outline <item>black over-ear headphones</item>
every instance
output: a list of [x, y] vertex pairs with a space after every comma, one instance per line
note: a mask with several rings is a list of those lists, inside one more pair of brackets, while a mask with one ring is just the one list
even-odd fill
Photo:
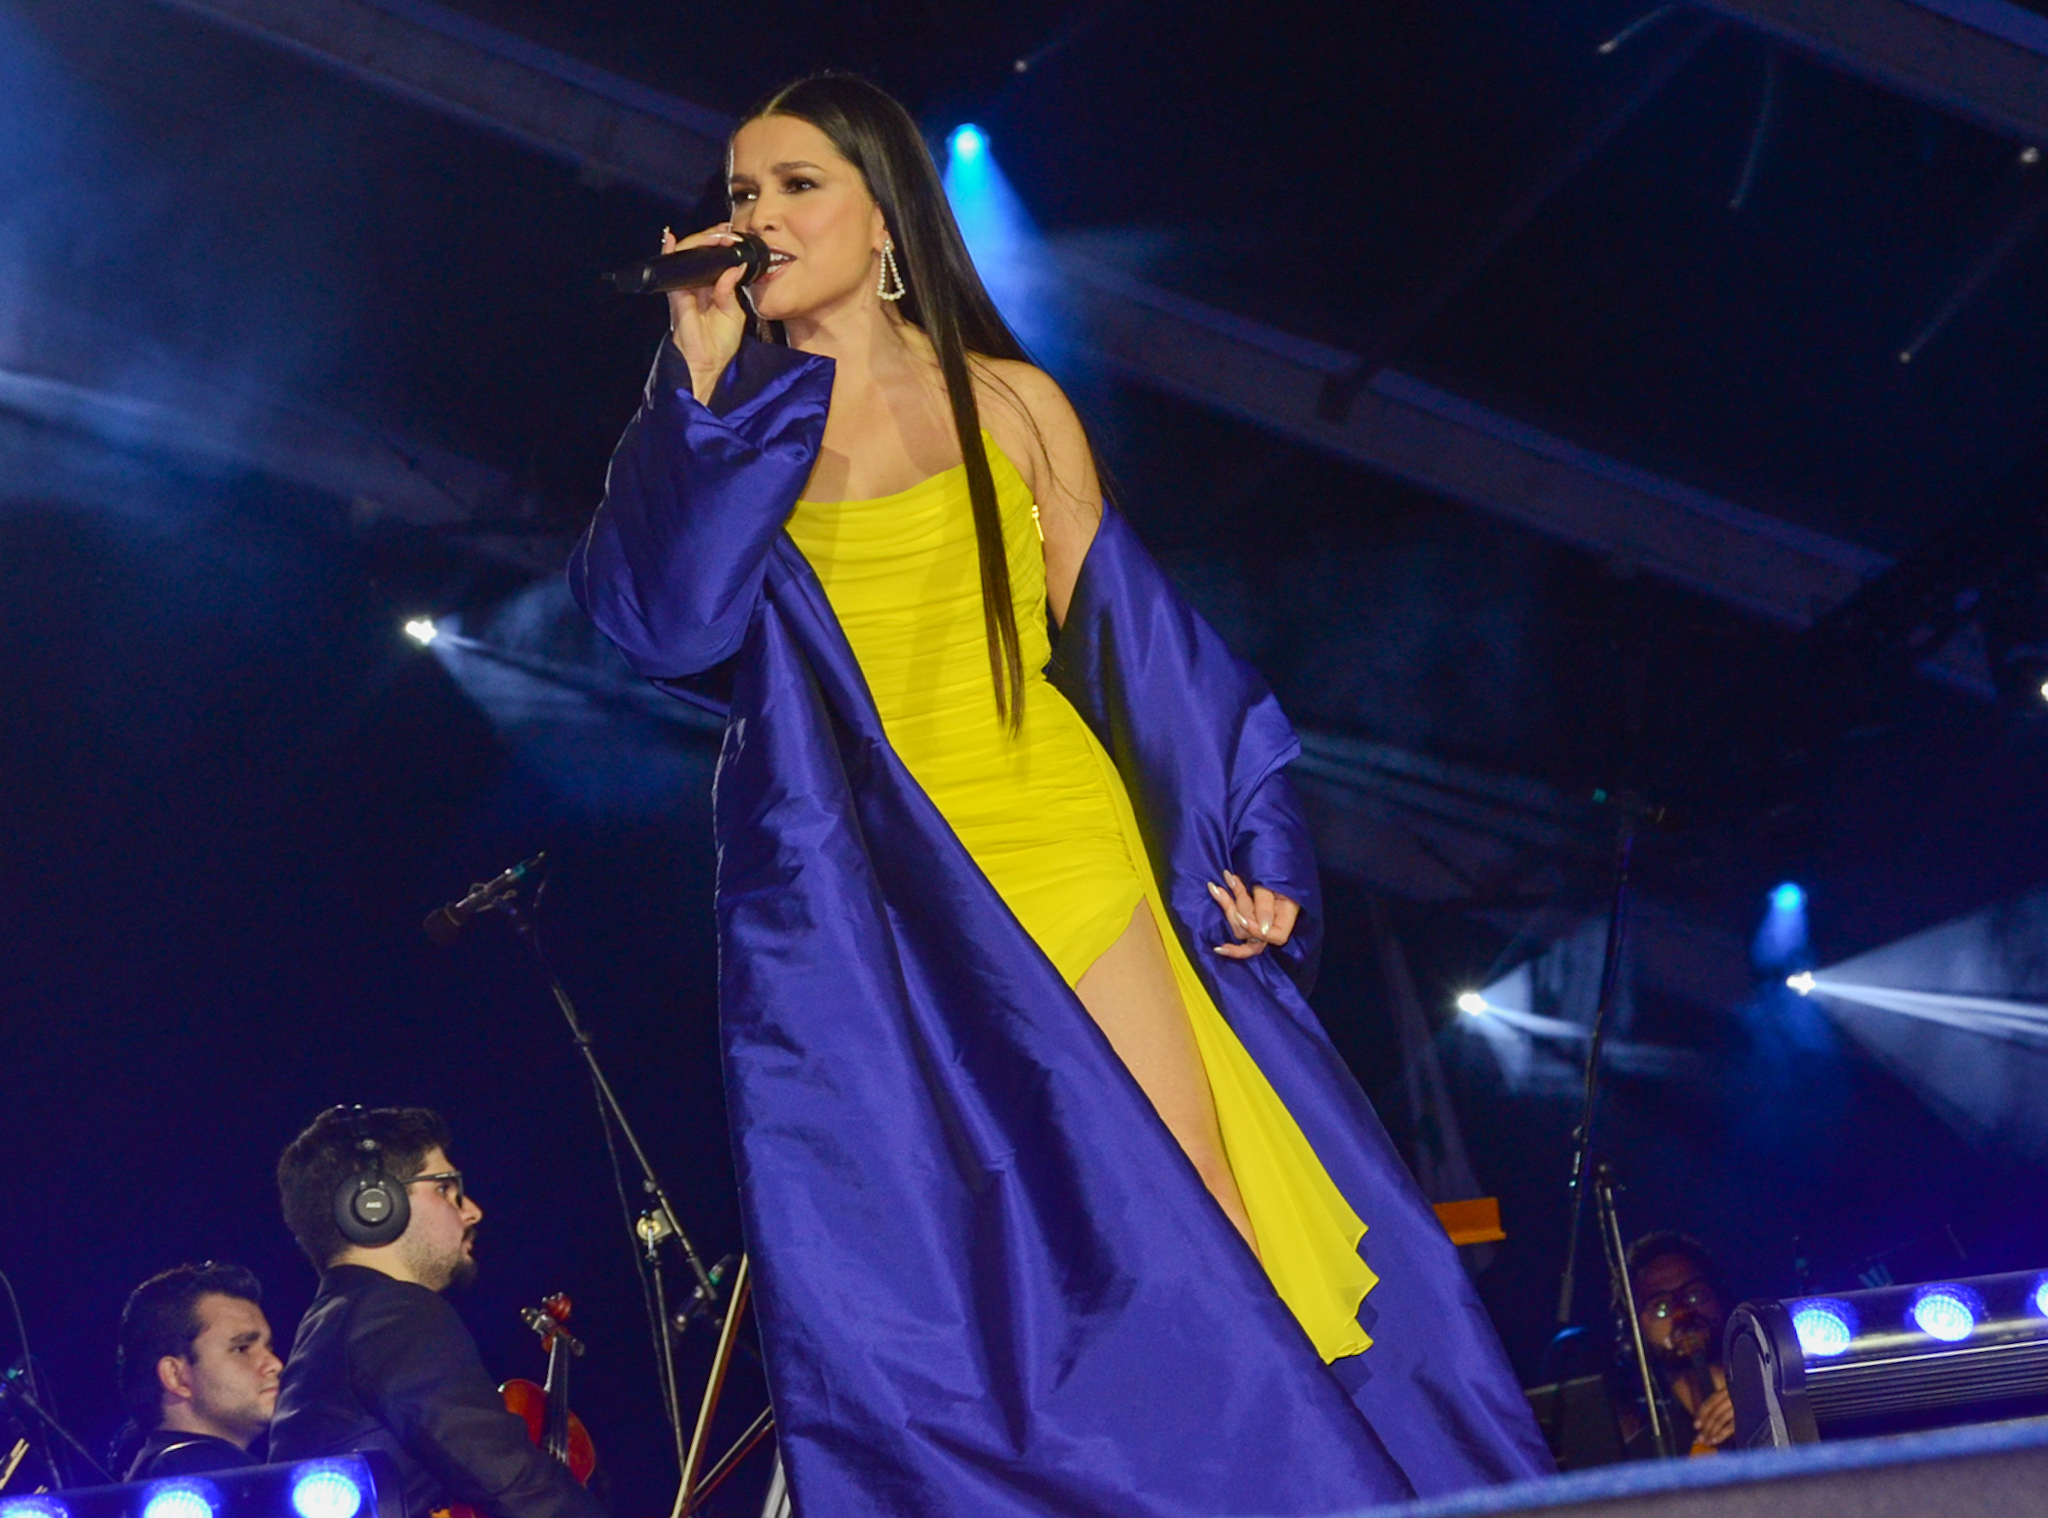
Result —
[[363, 1107], [335, 1108], [349, 1127], [355, 1170], [336, 1190], [333, 1209], [335, 1224], [345, 1239], [356, 1246], [375, 1247], [390, 1244], [404, 1234], [410, 1219], [408, 1188], [386, 1170], [381, 1144], [366, 1131]]

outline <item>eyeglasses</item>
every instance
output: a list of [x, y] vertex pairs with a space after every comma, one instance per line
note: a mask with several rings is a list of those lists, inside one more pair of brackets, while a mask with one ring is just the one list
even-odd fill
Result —
[[1642, 1303], [1639, 1310], [1644, 1314], [1662, 1321], [1670, 1318], [1679, 1307], [1695, 1309], [1710, 1301], [1719, 1301], [1712, 1285], [1703, 1279], [1695, 1279], [1669, 1291], [1648, 1299]]
[[462, 1206], [466, 1198], [462, 1173], [458, 1169], [444, 1172], [424, 1173], [407, 1178], [402, 1184], [408, 1187], [421, 1182], [433, 1183], [441, 1196], [458, 1208]]

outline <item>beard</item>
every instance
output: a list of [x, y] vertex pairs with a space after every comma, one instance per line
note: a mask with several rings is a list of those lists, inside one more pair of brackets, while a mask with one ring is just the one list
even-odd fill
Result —
[[1660, 1357], [1673, 1364], [1686, 1365], [1702, 1352], [1712, 1358], [1718, 1346], [1718, 1326], [1703, 1317], [1689, 1317], [1674, 1322], [1667, 1344], [1660, 1349]]
[[407, 1263], [412, 1272], [422, 1283], [439, 1292], [464, 1291], [474, 1283], [478, 1274], [478, 1265], [466, 1246], [471, 1246], [475, 1234], [472, 1230], [465, 1233], [454, 1249], [444, 1254], [429, 1256], [421, 1249], [408, 1258]]

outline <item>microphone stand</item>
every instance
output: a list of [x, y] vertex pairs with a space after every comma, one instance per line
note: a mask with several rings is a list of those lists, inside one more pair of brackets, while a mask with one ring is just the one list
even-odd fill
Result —
[[546, 958], [537, 933], [533, 912], [522, 904], [514, 891], [488, 909], [503, 913], [528, 945], [540, 974], [569, 1028], [573, 1043], [586, 1066], [602, 1108], [623, 1137], [641, 1172], [643, 1191], [653, 1199], [653, 1209], [675, 1241], [702, 1292], [715, 1299], [717, 1287], [683, 1228], [674, 1208], [596, 1056], [593, 1039], [582, 1023], [571, 998]]
[[25, 1413], [44, 1431], [42, 1455], [53, 1479], [62, 1487], [72, 1485], [69, 1472], [59, 1458], [59, 1448], [49, 1442], [50, 1434], [84, 1461], [89, 1470], [110, 1486], [116, 1480], [94, 1457], [29, 1390], [27, 1374], [10, 1373], [0, 1379], [0, 1397]]
[[476, 915], [495, 912], [507, 918], [530, 951], [535, 968], [568, 1026], [573, 1044], [590, 1077], [615, 1167], [619, 1157], [612, 1133], [620, 1134], [640, 1171], [642, 1192], [653, 1204], [637, 1221], [628, 1216], [636, 1251], [642, 1251], [653, 1278], [652, 1315], [655, 1319], [660, 1387], [674, 1438], [679, 1466], [686, 1462], [679, 1379], [673, 1356], [677, 1325], [669, 1316], [658, 1247], [663, 1240], [672, 1240], [697, 1283], [690, 1299], [717, 1319], [722, 1270], [705, 1268], [596, 1054], [593, 1039], [560, 979], [547, 958], [539, 936], [536, 915], [544, 878], [535, 889], [532, 905], [522, 901], [515, 881], [495, 897], [472, 908]]
[[[747, 1353], [738, 1333], [749, 1292], [748, 1258], [740, 1255], [723, 1314], [720, 1310], [720, 1288], [731, 1262], [723, 1259], [708, 1270], [681, 1226], [675, 1210], [595, 1054], [594, 1043], [542, 947], [535, 918], [545, 878], [536, 885], [532, 905], [522, 903], [517, 885], [525, 866], [501, 874], [502, 890], [468, 908], [471, 914], [502, 913], [527, 944], [538, 972], [569, 1027], [573, 1042], [590, 1075], [610, 1145], [614, 1124], [641, 1170], [643, 1191], [654, 1201], [651, 1210], [629, 1224], [653, 1274], [652, 1308], [656, 1319], [661, 1386], [676, 1445], [681, 1478], [671, 1518], [685, 1518], [772, 1428], [772, 1409], [764, 1412], [701, 1480], [710, 1429], [734, 1352]], [[719, 1328], [713, 1363], [694, 1431], [685, 1445], [682, 1425], [680, 1384], [674, 1364], [674, 1339], [699, 1312]], [[672, 1237], [697, 1283], [687, 1302], [671, 1317], [659, 1262], [658, 1244]]]
[[1560, 1328], [1569, 1325], [1573, 1316], [1577, 1263], [1583, 1219], [1586, 1173], [1591, 1151], [1597, 1106], [1600, 1059], [1607, 1026], [1618, 989], [1631, 895], [1631, 869], [1636, 819], [1625, 809], [1620, 818], [1613, 876], [1613, 893], [1600, 985], [1584, 1066], [1581, 1118], [1572, 1135], [1573, 1152], [1568, 1185], [1570, 1204], [1566, 1256], [1560, 1283], [1556, 1320]]
[[1643, 1382], [1651, 1428], [1659, 1457], [1671, 1456], [1670, 1440], [1643, 1343], [1614, 1205], [1611, 1168], [1592, 1159], [1602, 1053], [1607, 1029], [1617, 999], [1632, 901], [1632, 862], [1638, 822], [1667, 825], [1668, 813], [1629, 793], [1593, 792], [1595, 803], [1614, 805], [1618, 818], [1611, 905], [1598, 995], [1586, 1055], [1580, 1120], [1573, 1132], [1573, 1152], [1568, 1185], [1570, 1201], [1567, 1243], [1555, 1318], [1560, 1330], [1572, 1323], [1589, 1166], [1597, 1196], [1603, 1247], [1629, 1316], [1634, 1354]]
[[1675, 1453], [1664, 1403], [1650, 1362], [1633, 1287], [1627, 1268], [1626, 1253], [1615, 1201], [1615, 1183], [1611, 1167], [1604, 1161], [1595, 1164], [1593, 1183], [1603, 1246], [1615, 1295], [1626, 1314], [1630, 1333], [1630, 1356], [1638, 1375], [1657, 1458], [1671, 1458]]

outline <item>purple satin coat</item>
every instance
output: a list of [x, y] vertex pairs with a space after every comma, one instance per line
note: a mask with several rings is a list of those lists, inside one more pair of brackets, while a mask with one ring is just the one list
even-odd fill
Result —
[[[574, 595], [639, 674], [668, 683], [732, 660], [729, 716], [715, 788], [721, 1015], [729, 1104], [778, 1432], [799, 1511], [821, 1518], [1204, 1518], [1319, 1515], [1549, 1472], [1552, 1463], [1453, 1248], [1290, 975], [1309, 975], [1321, 910], [1310, 840], [1283, 773], [1298, 746], [1272, 695], [1178, 597], [1120, 517], [1107, 511], [1082, 571], [1049, 674], [1092, 726], [1125, 776], [1176, 929], [1230, 1021], [1369, 1230], [1361, 1249], [1380, 1278], [1361, 1315], [1376, 1344], [1333, 1372], [1316, 1353], [1119, 1059], [888, 745], [862, 674], [818, 581], [782, 528], [816, 458], [831, 394], [831, 360], [750, 342], [705, 408], [668, 345], [611, 466], [606, 499], [569, 565]], [[1229, 867], [1303, 905], [1290, 953], [1234, 963], [1207, 952], [1226, 930], [1203, 885]]]

